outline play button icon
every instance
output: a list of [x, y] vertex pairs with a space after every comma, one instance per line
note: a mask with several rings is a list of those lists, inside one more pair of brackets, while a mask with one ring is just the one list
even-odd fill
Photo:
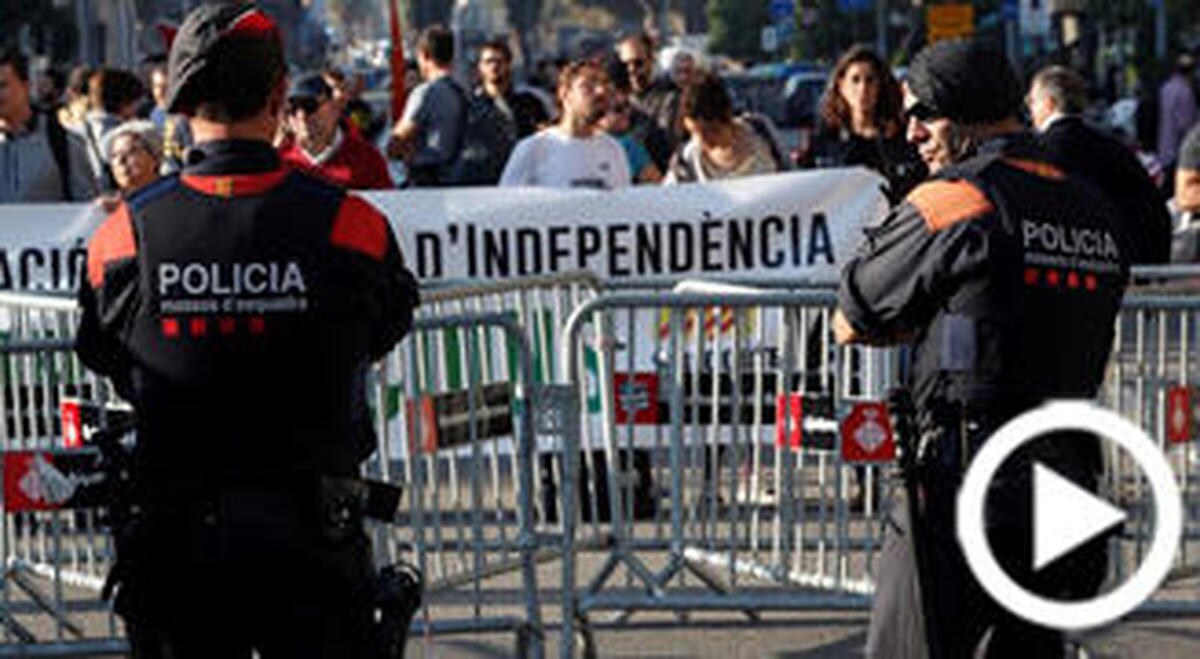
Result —
[[1039, 570], [1060, 557], [1124, 520], [1126, 516], [1124, 511], [1111, 505], [1040, 463], [1034, 463], [1034, 569]]
[[[1039, 625], [1066, 630], [1080, 630], [1108, 624], [1134, 610], [1154, 593], [1171, 569], [1182, 532], [1182, 503], [1175, 477], [1161, 450], [1142, 429], [1114, 412], [1085, 401], [1053, 401], [1008, 422], [984, 442], [971, 464], [958, 495], [956, 520], [959, 542], [971, 570], [988, 594], [1014, 614]], [[1007, 458], [1026, 443], [1065, 429], [1084, 431], [1117, 443], [1138, 465], [1152, 487], [1154, 511], [1154, 534], [1148, 551], [1132, 576], [1108, 592], [1086, 601], [1056, 601], [1027, 590], [1004, 571], [993, 554], [985, 530], [985, 502], [991, 481]], [[1035, 571], [1041, 569], [1126, 519], [1124, 512], [1042, 464], [1033, 463], [1033, 554]]]

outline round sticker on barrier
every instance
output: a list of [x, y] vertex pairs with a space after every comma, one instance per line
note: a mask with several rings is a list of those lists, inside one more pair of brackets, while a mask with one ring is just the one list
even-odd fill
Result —
[[861, 402], [855, 404], [842, 425], [842, 453], [844, 461], [853, 462], [876, 461], [889, 461], [895, 459], [895, 441], [891, 422], [885, 404], [881, 402]]

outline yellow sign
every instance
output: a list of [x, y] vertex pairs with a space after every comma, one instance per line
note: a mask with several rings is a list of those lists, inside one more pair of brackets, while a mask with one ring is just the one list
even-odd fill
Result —
[[969, 37], [974, 34], [974, 7], [968, 4], [929, 5], [927, 13], [927, 42], [931, 44], [942, 40]]

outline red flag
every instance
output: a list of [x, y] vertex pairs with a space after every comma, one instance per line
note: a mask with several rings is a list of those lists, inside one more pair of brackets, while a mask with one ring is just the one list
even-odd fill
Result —
[[404, 54], [400, 12], [398, 5], [399, 0], [389, 0], [390, 28], [392, 46], [391, 53], [392, 97], [391, 108], [392, 122], [396, 121], [402, 116], [406, 101], [407, 92], [405, 83], [406, 73], [406, 67]]
[[160, 37], [164, 43], [169, 53], [175, 37], [178, 31], [178, 27], [168, 23], [160, 22], [155, 24], [155, 27]]

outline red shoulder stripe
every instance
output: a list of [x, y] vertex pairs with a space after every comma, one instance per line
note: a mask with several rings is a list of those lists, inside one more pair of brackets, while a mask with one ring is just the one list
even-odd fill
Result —
[[360, 252], [382, 262], [387, 249], [390, 227], [384, 215], [368, 202], [354, 195], [346, 195], [334, 221], [330, 238], [331, 244], [337, 247]]
[[969, 182], [958, 180], [952, 181], [936, 180], [922, 184], [909, 193], [907, 199], [921, 214], [931, 232], [940, 231], [960, 222], [977, 217], [993, 210], [994, 208], [983, 192]]
[[126, 205], [122, 202], [117, 208], [94, 233], [89, 243], [87, 263], [88, 282], [95, 288], [99, 288], [103, 285], [105, 269], [110, 263], [135, 256], [137, 249], [134, 238], [131, 219]]
[[214, 196], [225, 197], [245, 196], [262, 194], [279, 185], [291, 171], [286, 167], [273, 171], [254, 174], [226, 175], [182, 175], [181, 180], [183, 184], [202, 193]]
[[1063, 180], [1066, 176], [1064, 172], [1059, 168], [1049, 163], [1032, 160], [1009, 158], [1005, 158], [1004, 162], [1009, 165], [1021, 170], [1040, 177], [1055, 180]]

